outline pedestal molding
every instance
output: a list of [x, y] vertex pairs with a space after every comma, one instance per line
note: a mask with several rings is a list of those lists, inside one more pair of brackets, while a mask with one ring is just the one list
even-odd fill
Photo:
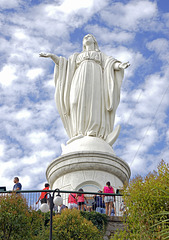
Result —
[[116, 156], [110, 154], [99, 152], [79, 152], [77, 153], [72, 153], [63, 155], [59, 157], [52, 161], [50, 165], [48, 167], [46, 173], [47, 179], [50, 179], [50, 182], [53, 186], [53, 183], [55, 180], [68, 173], [79, 171], [88, 170], [108, 172], [116, 176], [124, 183], [124, 182], [129, 180], [130, 176], [130, 169], [127, 163], [121, 159]]

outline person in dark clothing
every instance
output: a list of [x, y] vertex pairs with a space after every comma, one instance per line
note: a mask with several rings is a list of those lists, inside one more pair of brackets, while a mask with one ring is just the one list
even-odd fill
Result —
[[17, 191], [22, 189], [22, 186], [20, 182], [19, 184], [19, 178], [17, 177], [15, 177], [13, 181], [15, 184], [13, 187], [13, 191]]
[[[104, 214], [105, 214], [105, 204], [103, 200], [103, 197], [101, 195], [97, 195], [95, 196], [96, 208], [96, 212], [98, 212]], [[100, 190], [97, 192], [102, 193], [102, 191]]]

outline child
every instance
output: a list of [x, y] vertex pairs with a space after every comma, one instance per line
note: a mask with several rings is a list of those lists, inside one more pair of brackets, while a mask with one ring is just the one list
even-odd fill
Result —
[[[88, 202], [88, 201], [84, 195], [84, 194], [79, 193], [78, 195], [77, 193], [77, 197], [78, 209], [84, 211], [84, 210], [85, 200], [87, 204]], [[83, 189], [80, 189], [77, 191], [82, 192], [83, 192]]]

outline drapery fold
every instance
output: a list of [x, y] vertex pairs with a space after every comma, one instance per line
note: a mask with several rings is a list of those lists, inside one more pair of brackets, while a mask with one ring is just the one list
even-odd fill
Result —
[[103, 53], [96, 51], [76, 53], [67, 59], [63, 57], [59, 57], [59, 64], [55, 66], [54, 76], [56, 92], [55, 93], [55, 99], [57, 108], [67, 133], [70, 138], [77, 136], [80, 134], [85, 135], [99, 137], [105, 140], [109, 134], [113, 131], [115, 114], [117, 108], [120, 100], [120, 90], [124, 73], [124, 70], [115, 70], [114, 66], [117, 61], [116, 59], [107, 56]]

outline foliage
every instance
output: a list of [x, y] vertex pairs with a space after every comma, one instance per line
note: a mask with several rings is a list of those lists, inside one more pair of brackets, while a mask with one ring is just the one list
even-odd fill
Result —
[[[112, 239], [134, 239], [138, 240], [157, 239], [169, 239], [167, 238], [160, 237], [160, 234], [168, 231], [168, 225], [166, 221], [168, 215], [163, 213], [168, 211], [169, 204], [168, 197], [165, 193], [169, 186], [169, 165], [162, 160], [159, 166], [157, 172], [149, 173], [145, 178], [138, 176], [132, 180], [131, 180], [129, 184], [124, 187], [123, 196], [126, 209], [124, 218], [124, 222], [126, 227], [124, 231], [117, 231]], [[162, 224], [156, 224], [160, 222]]]
[[[49, 239], [49, 223], [50, 213], [43, 214], [41, 211], [35, 211], [28, 207], [27, 203], [25, 198], [20, 194], [12, 193], [14, 194], [4, 194], [0, 196], [0, 239], [5, 240], [22, 240], [34, 240]], [[53, 239], [62, 240], [70, 239], [74, 240], [78, 239], [93, 240], [101, 240], [107, 221], [107, 216], [105, 215], [93, 212], [92, 213], [86, 212], [82, 212], [74, 209], [72, 210], [68, 210], [62, 211], [62, 214], [53, 216]]]
[[[93, 224], [91, 221], [89, 221], [82, 216], [78, 210], [74, 209], [71, 210], [67, 209], [63, 211], [61, 215], [55, 215], [53, 218], [53, 238], [51, 239], [58, 240], [100, 240], [103, 238], [102, 237], [98, 229]], [[45, 239], [47, 239], [46, 237], [49, 236], [49, 232], [45, 235]]]
[[38, 234], [43, 223], [42, 219], [42, 215], [35, 211], [31, 211], [28, 206], [25, 199], [21, 194], [17, 194], [13, 193], [14, 194], [4, 194], [0, 196], [0, 239], [4, 240], [8, 239], [12, 240], [21, 239], [29, 240], [34, 239], [33, 236]]
[[98, 213], [96, 212], [89, 212], [81, 211], [81, 215], [88, 220], [90, 220], [98, 229], [101, 233], [104, 233], [106, 225], [107, 225], [107, 215]]
[[30, 229], [29, 227], [30, 235], [31, 235], [30, 240], [34, 240], [35, 238], [35, 236], [37, 236], [44, 230], [46, 226], [45, 225], [45, 215], [47, 214], [44, 214], [40, 211], [31, 210], [28, 214], [30, 222]]
[[[162, 227], [165, 223], [166, 228], [165, 228], [159, 232], [159, 236], [162, 237], [164, 238], [162, 239], [169, 239], [169, 188], [166, 184], [165, 186], [165, 190], [160, 188], [157, 189], [161, 190], [164, 194], [166, 196], [163, 196], [167, 199], [166, 204], [166, 211], [161, 212], [158, 214], [156, 215], [161, 216], [166, 216], [166, 219], [159, 221], [151, 227], [155, 228], [153, 227], [157, 226], [161, 228], [161, 225]], [[167, 177], [165, 178], [169, 180], [169, 177]]]

